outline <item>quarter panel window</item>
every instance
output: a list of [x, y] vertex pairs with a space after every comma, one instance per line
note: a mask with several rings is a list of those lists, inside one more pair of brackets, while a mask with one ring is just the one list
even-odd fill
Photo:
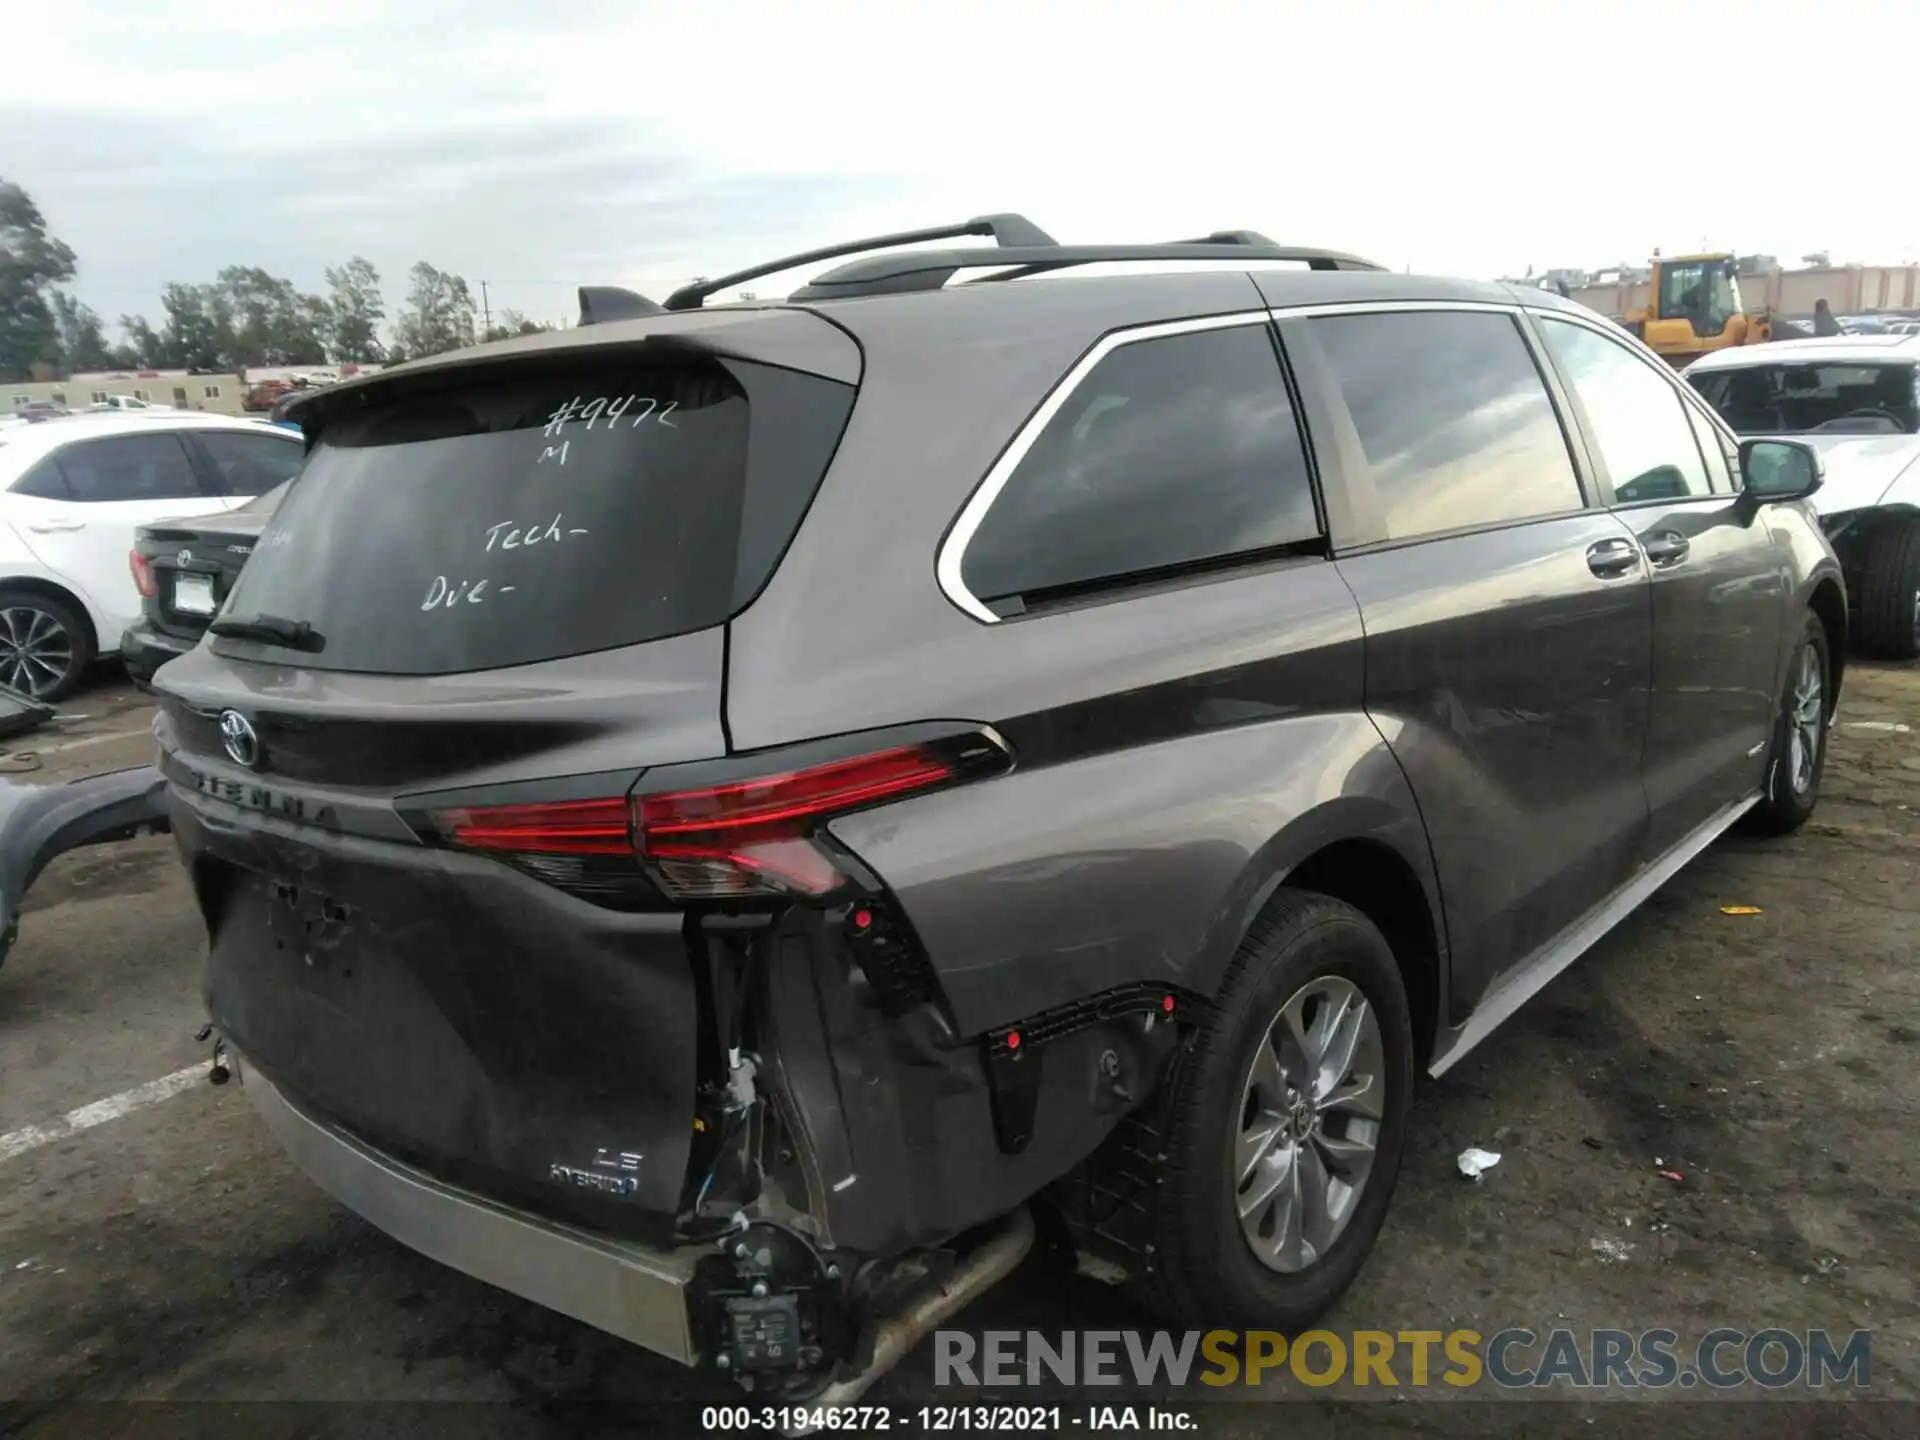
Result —
[[1299, 426], [1267, 327], [1252, 325], [1125, 343], [1100, 360], [1047, 423], [991, 506], [962, 556], [961, 579], [972, 594], [988, 604], [1081, 590], [1110, 581], [1317, 540], [1320, 528]]
[[1680, 499], [1712, 493], [1707, 474], [1684, 403], [1670, 382], [1632, 351], [1583, 326], [1544, 317], [1540, 324], [1548, 346], [1580, 400], [1619, 503]]
[[1499, 313], [1421, 311], [1322, 317], [1311, 321], [1313, 333], [1333, 371], [1370, 467], [1388, 538], [1401, 539], [1582, 509], [1583, 501], [1566, 436], [1531, 353], [1513, 317]]
[[148, 434], [96, 439], [69, 445], [58, 451], [57, 459], [75, 501], [86, 502], [140, 501], [197, 498], [203, 495], [183, 447], [173, 435]]
[[51, 500], [71, 500], [73, 496], [55, 458], [50, 456], [41, 460], [10, 486], [12, 493]]

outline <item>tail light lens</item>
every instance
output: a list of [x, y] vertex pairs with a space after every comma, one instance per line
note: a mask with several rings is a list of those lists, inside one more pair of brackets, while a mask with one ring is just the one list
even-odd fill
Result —
[[623, 799], [596, 799], [583, 801], [450, 809], [435, 813], [436, 828], [451, 844], [468, 849], [513, 853], [553, 855], [631, 855], [628, 803]]
[[502, 855], [541, 877], [577, 890], [566, 876], [596, 874], [604, 888], [609, 857], [639, 865], [667, 899], [675, 903], [830, 895], [849, 881], [840, 854], [820, 833], [826, 822], [844, 813], [1006, 770], [1012, 761], [1003, 746], [983, 733], [947, 741], [893, 747], [850, 758], [722, 784], [579, 801], [449, 809], [431, 813], [432, 826], [447, 844]]
[[766, 778], [637, 797], [633, 800], [637, 849], [665, 891], [678, 899], [715, 899], [772, 894], [824, 895], [840, 887], [846, 880], [833, 854], [810, 837], [820, 824], [835, 815], [950, 783], [958, 776], [954, 762], [921, 747], [900, 747]]
[[146, 598], [154, 598], [157, 594], [157, 588], [151, 566], [146, 558], [136, 550], [129, 552], [129, 562], [131, 574], [139, 594]]

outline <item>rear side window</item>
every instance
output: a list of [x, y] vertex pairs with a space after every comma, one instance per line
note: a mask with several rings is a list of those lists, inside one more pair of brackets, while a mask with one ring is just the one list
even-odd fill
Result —
[[173, 434], [146, 434], [89, 440], [65, 446], [54, 456], [66, 480], [71, 500], [96, 503], [169, 500], [199, 498], [203, 495], [184, 448]]
[[1590, 329], [1563, 321], [1543, 319], [1540, 326], [1555, 360], [1576, 393], [1609, 474], [1617, 503], [1683, 499], [1711, 493], [1707, 472], [1685, 405], [1671, 383], [1637, 354]]
[[[852, 386], [766, 366], [692, 358], [666, 363], [604, 363], [592, 369], [543, 370], [387, 402], [326, 425], [227, 601], [225, 616], [307, 621], [323, 640], [317, 652], [277, 652], [306, 667], [398, 674], [438, 674], [516, 665], [640, 643], [719, 624], [753, 598], [776, 566], [824, 474], [852, 404]], [[259, 642], [222, 640], [243, 653], [276, 648]]]
[[1333, 370], [1371, 471], [1388, 538], [1401, 539], [1567, 512], [1581, 508], [1583, 500], [1563, 429], [1530, 351], [1513, 318], [1504, 314], [1463, 312], [1401, 312], [1328, 317], [1311, 320], [1313, 334]]
[[197, 432], [195, 438], [213, 464], [217, 476], [219, 493], [230, 496], [257, 496], [286, 481], [298, 472], [305, 460], [304, 442], [291, 437], [218, 430]]
[[10, 486], [12, 493], [51, 500], [69, 500], [73, 498], [66, 481], [54, 457], [43, 458]]
[[1004, 614], [1045, 599], [1315, 541], [1320, 531], [1300, 430], [1267, 327], [1251, 325], [1125, 343], [1100, 360], [1065, 400], [1018, 464], [969, 542], [961, 561], [961, 580], [973, 596]]

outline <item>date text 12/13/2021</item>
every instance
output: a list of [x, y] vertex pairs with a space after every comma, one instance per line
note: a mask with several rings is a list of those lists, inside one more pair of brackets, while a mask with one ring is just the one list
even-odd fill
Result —
[[955, 1432], [1060, 1434], [1077, 1432], [1142, 1431], [1195, 1433], [1199, 1425], [1191, 1411], [1147, 1405], [1029, 1406], [954, 1404], [896, 1408], [883, 1405], [857, 1405], [830, 1409], [800, 1405], [766, 1406], [707, 1406], [701, 1413], [701, 1428], [708, 1432], [792, 1434], [833, 1431], [891, 1432], [912, 1435]]

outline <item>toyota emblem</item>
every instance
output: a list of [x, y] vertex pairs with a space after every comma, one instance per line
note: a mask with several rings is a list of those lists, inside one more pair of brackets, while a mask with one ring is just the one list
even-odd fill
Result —
[[191, 565], [193, 556], [190, 549], [184, 549], [177, 553], [176, 563], [181, 566]]
[[225, 750], [233, 761], [251, 769], [258, 764], [260, 748], [257, 735], [252, 724], [239, 712], [229, 709], [220, 714], [219, 725]]

